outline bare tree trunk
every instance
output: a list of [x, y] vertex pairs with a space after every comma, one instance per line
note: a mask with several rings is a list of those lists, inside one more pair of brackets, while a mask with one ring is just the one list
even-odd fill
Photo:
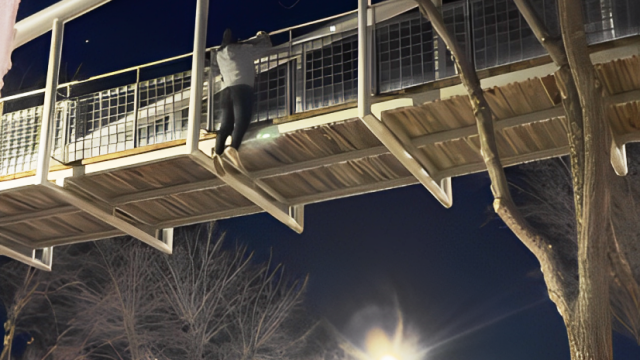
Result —
[[484, 96], [476, 71], [467, 60], [456, 41], [449, 35], [440, 12], [430, 0], [416, 0], [419, 5], [421, 13], [430, 20], [433, 27], [443, 40], [452, 53], [463, 84], [467, 90], [476, 120], [481, 148], [481, 153], [491, 180], [491, 187], [494, 197], [494, 209], [506, 224], [523, 243], [539, 260], [552, 301], [557, 305], [561, 313], [569, 313], [569, 307], [567, 303], [566, 284], [572, 281], [571, 277], [564, 276], [565, 270], [559, 255], [544, 237], [530, 225], [517, 209], [511, 197], [503, 167], [499, 157], [495, 138], [492, 113]]
[[530, 0], [513, 0], [538, 40], [547, 51], [558, 68], [555, 75], [556, 83], [562, 95], [562, 102], [568, 124], [568, 137], [574, 193], [574, 201], [578, 232], [580, 231], [582, 211], [583, 177], [577, 175], [584, 166], [584, 128], [582, 116], [582, 109], [577, 89], [569, 65], [565, 48], [561, 38], [551, 35], [548, 29], [531, 5]]
[[578, 232], [579, 294], [574, 312], [574, 319], [568, 326], [569, 337], [576, 342], [571, 345], [572, 356], [577, 359], [612, 359], [611, 326], [611, 317], [609, 303], [609, 282], [608, 271], [610, 265], [607, 258], [610, 194], [608, 179], [613, 174], [609, 162], [609, 146], [611, 142], [611, 132], [605, 109], [605, 95], [603, 86], [597, 78], [594, 68], [589, 58], [583, 21], [582, 3], [578, 0], [561, 0], [558, 7], [563, 39], [566, 48], [568, 61], [570, 65], [583, 110], [584, 132], [584, 167], [575, 175], [583, 177], [582, 213], [580, 217], [581, 227]]
[[[505, 176], [498, 154], [494, 131], [492, 114], [484, 97], [477, 74], [447, 30], [438, 10], [430, 0], [417, 0], [421, 11], [430, 21], [454, 56], [462, 81], [468, 92], [478, 127], [482, 156], [491, 179], [491, 187], [495, 198], [494, 209], [509, 227], [540, 261], [551, 300], [555, 302], [566, 324], [573, 359], [612, 359], [611, 330], [611, 319], [609, 302], [608, 221], [609, 208], [607, 179], [611, 172], [608, 153], [611, 137], [605, 112], [603, 89], [589, 60], [582, 16], [581, 2], [577, 0], [561, 0], [559, 8], [562, 31], [566, 53], [558, 39], [552, 39], [526, 0], [516, 0], [523, 14], [532, 26], [536, 35], [545, 46], [560, 69], [556, 75], [556, 80], [563, 94], [563, 102], [570, 126], [569, 141], [571, 145], [572, 165], [578, 234], [578, 270], [566, 269], [560, 256], [546, 239], [530, 226], [517, 209], [510, 195]], [[571, 278], [578, 274], [577, 294]]]

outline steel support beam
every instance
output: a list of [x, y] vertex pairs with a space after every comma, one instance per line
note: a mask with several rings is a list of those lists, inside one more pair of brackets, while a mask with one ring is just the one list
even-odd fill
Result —
[[87, 234], [83, 234], [63, 237], [55, 238], [39, 241], [39, 244], [43, 246], [50, 246], [67, 245], [109, 238], [126, 235], [125, 233], [118, 229], [114, 229], [101, 232]]
[[177, 194], [186, 193], [194, 191], [201, 191], [213, 189], [223, 186], [224, 182], [217, 178], [214, 179], [201, 181], [148, 190], [120, 196], [114, 198], [107, 201], [113, 206], [121, 206], [123, 205], [141, 201], [146, 201]]
[[246, 172], [233, 166], [216, 156], [213, 160], [200, 152], [192, 154], [192, 158], [202, 166], [210, 171], [214, 174], [230, 187], [237, 191], [249, 200], [298, 233], [302, 233], [303, 229], [304, 211], [303, 206], [295, 206], [288, 204], [282, 195], [279, 194], [265, 184], [252, 178], [247, 176]]
[[[263, 179], [295, 172], [304, 171], [341, 162], [349, 161], [386, 154], [390, 152], [384, 145], [363, 149], [350, 151], [324, 157], [257, 171], [247, 174], [251, 179]], [[121, 206], [129, 203], [152, 200], [170, 195], [217, 188], [225, 184], [218, 178], [191, 183], [178, 185], [169, 187], [138, 192], [109, 199], [102, 199], [114, 206]], [[549, 120], [553, 118], [564, 117], [564, 110], [561, 105], [551, 108], [500, 120], [495, 123], [495, 130], [499, 131], [508, 128]], [[424, 146], [472, 136], [477, 134], [477, 126], [471, 125], [466, 127], [428, 134], [411, 139], [411, 144], [418, 149]], [[631, 91], [611, 96], [612, 105], [623, 104], [627, 102], [640, 100], [640, 91]], [[441, 174], [455, 174], [451, 176], [458, 176], [457, 170], [445, 169], [447, 170], [431, 173], [437, 183], [442, 177]], [[481, 171], [475, 163], [460, 166], [460, 169], [474, 169], [470, 172]], [[633, 136], [619, 137], [619, 141], [625, 143], [638, 140]], [[392, 123], [387, 127], [396, 128]], [[525, 157], [531, 161], [536, 158]]]
[[369, 63], [368, 58], [371, 54], [368, 50], [368, 0], [359, 0], [358, 13], [358, 115], [368, 128], [416, 179], [421, 183], [448, 209], [452, 204], [451, 178], [442, 179], [439, 184], [431, 177], [429, 171], [434, 171], [435, 169], [430, 160], [420, 150], [416, 148], [405, 134], [395, 133], [371, 113]]
[[62, 206], [49, 209], [26, 213], [16, 215], [4, 216], [0, 219], [0, 226], [4, 226], [11, 225], [28, 221], [35, 219], [39, 220], [48, 218], [56, 216], [69, 215], [76, 213], [81, 212], [80, 210], [72, 206]]
[[401, 137], [391, 131], [387, 126], [372, 115], [367, 115], [363, 120], [367, 126], [406, 169], [423, 185], [447, 208], [452, 207], [452, 201], [451, 178], [444, 178], [440, 182], [436, 182], [431, 175], [428, 169], [435, 171], [435, 168], [425, 154], [411, 143], [405, 135]]
[[55, 108], [61, 57], [64, 23], [57, 18], [53, 19], [51, 45], [47, 73], [44, 104], [43, 108], [42, 123], [40, 131], [39, 147], [38, 151], [35, 184], [42, 184], [48, 181], [48, 177], [55, 123]]
[[[406, 186], [417, 184], [418, 180], [411, 175], [395, 179], [384, 181], [365, 184], [342, 189], [333, 190], [311, 195], [307, 195], [289, 199], [289, 203], [295, 205], [304, 205], [337, 199]], [[209, 214], [197, 215], [192, 217], [174, 220], [164, 221], [154, 225], [160, 227], [183, 226], [186, 225], [258, 213], [264, 211], [256, 205], [251, 205], [244, 207], [231, 209]], [[539, 151], [528, 154], [504, 158], [503, 166], [511, 166], [540, 159], [545, 159], [567, 155], [569, 150], [567, 146], [563, 147]], [[436, 179], [441, 176], [452, 177], [464, 175], [486, 171], [486, 167], [483, 161], [478, 163], [456, 166], [435, 174]]]
[[106, 211], [99, 206], [78, 196], [66, 189], [55, 184], [49, 183], [41, 184], [53, 192], [56, 196], [71, 205], [76, 207], [81, 210], [135, 238], [165, 253], [172, 254], [172, 242], [167, 243], [156, 238], [155, 234], [151, 234], [152, 230], [144, 230], [135, 225], [128, 222]]
[[368, 9], [369, 7], [368, 0], [358, 0], [358, 84], [358, 97], [357, 101], [358, 105], [358, 117], [362, 119], [371, 113], [370, 82], [369, 59], [370, 54], [368, 50], [369, 41], [368, 37], [369, 33], [368, 28]]
[[186, 144], [186, 150], [188, 154], [199, 152], [198, 146], [200, 133], [201, 115], [202, 110], [201, 105], [203, 92], [204, 78], [204, 60], [206, 48], [206, 40], [209, 0], [197, 0], [196, 16], [195, 18], [194, 45], [192, 61], [191, 80], [191, 86], [189, 103], [188, 126]]
[[14, 28], [15, 32], [12, 49], [14, 49], [44, 34], [52, 29], [51, 25], [54, 19], [58, 19], [63, 23], [67, 22], [88, 12], [112, 0], [62, 0], [47, 8], [15, 24]]
[[53, 247], [48, 247], [41, 249], [35, 249], [22, 245], [12, 243], [10, 244], [3, 240], [3, 235], [0, 234], [0, 255], [3, 255], [19, 261], [25, 264], [44, 271], [51, 271], [53, 251]]

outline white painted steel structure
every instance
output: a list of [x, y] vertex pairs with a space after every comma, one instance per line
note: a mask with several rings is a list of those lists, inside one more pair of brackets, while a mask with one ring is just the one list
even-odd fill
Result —
[[[213, 117], [215, 100], [214, 77], [210, 70], [205, 80], [206, 35], [209, 0], [197, 0], [193, 53], [169, 59], [176, 60], [192, 56], [190, 82], [189, 99], [186, 141], [170, 146], [88, 162], [58, 171], [50, 171], [55, 115], [55, 90], [72, 84], [57, 85], [64, 23], [108, 1], [88, 0], [65, 0], [17, 24], [16, 47], [52, 29], [52, 41], [46, 89], [29, 93], [45, 92], [36, 175], [0, 182], [0, 194], [35, 189], [57, 201], [57, 207], [0, 217], [0, 253], [44, 270], [51, 270], [53, 246], [128, 234], [166, 253], [172, 253], [173, 227], [221, 218], [265, 211], [298, 233], [303, 232], [305, 204], [417, 183], [421, 183], [445, 208], [452, 205], [451, 177], [484, 171], [484, 163], [476, 162], [444, 168], [435, 164], [438, 160], [423, 149], [462, 139], [473, 148], [472, 138], [477, 132], [475, 125], [470, 124], [416, 136], [401, 122], [392, 119], [390, 112], [418, 108], [421, 102], [466, 95], [460, 84], [410, 93], [398, 93], [390, 97], [374, 100], [371, 95], [375, 44], [375, 25], [416, 7], [412, 0], [392, 0], [371, 6], [367, 0], [358, 0], [358, 10], [310, 23], [329, 22], [331, 31], [324, 27], [293, 40], [292, 32], [296, 27], [279, 30], [272, 33], [289, 33], [290, 42], [276, 50], [288, 51], [291, 57], [293, 47], [308, 41], [322, 41], [333, 31], [348, 33], [357, 29], [357, 106], [304, 116], [297, 120], [252, 127], [245, 139], [270, 138], [276, 141], [292, 134], [330, 127], [326, 137], [341, 139], [340, 145], [355, 149], [297, 161], [281, 162], [276, 166], [250, 171], [226, 157], [210, 159], [216, 139], [201, 136], [201, 102], [207, 98], [208, 117]], [[287, 195], [287, 188], [276, 184], [273, 180], [344, 164], [356, 163], [363, 160], [378, 162], [387, 156], [401, 164], [395, 171], [400, 176], [387, 178], [386, 172], [374, 174], [380, 178], [372, 184], [358, 180], [354, 186], [301, 195]], [[179, 212], [187, 212], [180, 207], [186, 201], [178, 197], [191, 193], [228, 188], [224, 202], [241, 204], [236, 207], [213, 212], [152, 221], [139, 212], [123, 209], [140, 204], [172, 198], [176, 202], [169, 204]], [[36, 242], [2, 227], [29, 221], [77, 214], [103, 225], [100, 230]], [[101, 182], [110, 181], [117, 186], [119, 174], [154, 172], [143, 168], [165, 163], [186, 166], [194, 173], [184, 178], [190, 180], [123, 193], [108, 193], [109, 188], [100, 186]], [[495, 125], [496, 133], [553, 121], [565, 114], [560, 104], [500, 119]], [[509, 83], [548, 76], [555, 71], [554, 65], [542, 64], [487, 77], [481, 81], [483, 87], [509, 88]], [[361, 147], [353, 145], [330, 126], [348, 123], [355, 119], [362, 122], [378, 142]], [[624, 143], [640, 140], [637, 133], [624, 133], [614, 136], [611, 162], [618, 175], [627, 174]], [[566, 145], [504, 157], [504, 166], [568, 154]], [[595, 63], [640, 55], [640, 41], [591, 54]], [[610, 104], [634, 104], [640, 100], [640, 88], [611, 95]], [[137, 79], [132, 117], [139, 120], [140, 66], [118, 72], [135, 71]], [[368, 174], [372, 165], [366, 162], [357, 171]], [[293, 60], [285, 57], [283, 61], [290, 69]], [[0, 99], [4, 102], [20, 98], [21, 95]], [[304, 71], [306, 58], [302, 56], [299, 65]], [[266, 71], [278, 70], [279, 62], [274, 68], [268, 67]], [[204, 81], [208, 83], [207, 92], [203, 93]], [[346, 170], [337, 173], [347, 179]], [[156, 177], [153, 181], [165, 181]]]
[[60, 23], [65, 23], [74, 19], [103, 5], [112, 0], [61, 0], [55, 4], [17, 23], [14, 28], [16, 32], [14, 38], [13, 47], [14, 49], [44, 34], [52, 29], [52, 24], [57, 19]]

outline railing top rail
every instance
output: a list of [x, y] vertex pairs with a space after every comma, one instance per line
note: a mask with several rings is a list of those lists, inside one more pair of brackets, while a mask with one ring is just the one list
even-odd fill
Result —
[[308, 26], [327, 21], [339, 18], [353, 14], [358, 12], [358, 10], [356, 9], [350, 11], [335, 15], [325, 18], [316, 20], [302, 24], [270, 32], [269, 35], [275, 35], [283, 33], [300, 28]]
[[14, 27], [15, 33], [12, 46], [14, 49], [44, 34], [52, 29], [53, 20], [56, 18], [63, 22], [67, 22], [76, 18], [112, 0], [62, 0], [16, 23]]
[[[59, 89], [92, 81], [108, 77], [153, 66], [185, 58], [192, 56], [192, 52], [188, 53], [135, 66], [95, 76], [82, 80], [73, 81], [57, 85]], [[276, 35], [300, 28], [350, 15], [356, 13], [358, 9], [324, 18], [287, 28], [276, 30], [269, 33], [271, 35]], [[21, 98], [44, 93], [45, 89], [37, 89], [31, 91], [4, 97], [0, 97], [0, 103]], [[207, 47], [207, 51], [216, 49], [220, 46]]]

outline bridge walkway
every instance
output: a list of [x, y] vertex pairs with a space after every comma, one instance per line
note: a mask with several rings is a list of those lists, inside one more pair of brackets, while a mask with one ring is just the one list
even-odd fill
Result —
[[[217, 169], [210, 157], [215, 143], [215, 133], [202, 132], [195, 152], [187, 140], [178, 140], [52, 166], [45, 182], [33, 171], [15, 175], [0, 183], [0, 247], [5, 254], [43, 269], [50, 269], [54, 246], [124, 235], [131, 235], [167, 253], [171, 252], [173, 227], [266, 211], [297, 232], [302, 232], [304, 223], [304, 205], [419, 183], [424, 184], [446, 208], [452, 205], [450, 178], [484, 171], [474, 119], [469, 100], [460, 84], [448, 80], [373, 97], [369, 114], [352, 101], [338, 106], [282, 118], [252, 126], [240, 151], [244, 169], [238, 169], [225, 162]], [[505, 167], [568, 154], [566, 124], [558, 90], [552, 75], [554, 68], [547, 58], [482, 73], [482, 84], [495, 117], [499, 152]], [[592, 46], [592, 56], [599, 76], [610, 94], [609, 115], [619, 156], [624, 154], [624, 144], [640, 140], [640, 37], [634, 37], [602, 46]]]

